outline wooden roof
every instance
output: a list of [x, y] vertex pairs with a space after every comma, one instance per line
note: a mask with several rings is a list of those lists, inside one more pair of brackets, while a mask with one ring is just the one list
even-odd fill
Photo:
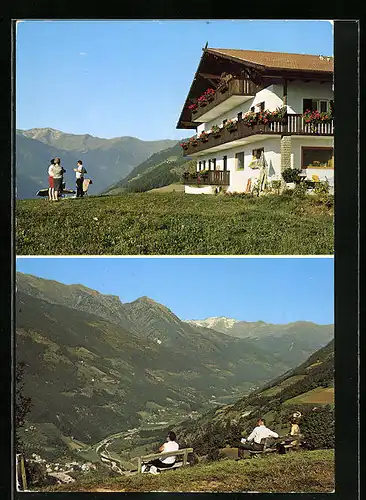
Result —
[[239, 73], [244, 69], [252, 73], [251, 80], [256, 75], [266, 80], [267, 85], [281, 78], [327, 81], [332, 80], [333, 75], [334, 61], [333, 57], [318, 55], [288, 53], [233, 49], [210, 48], [206, 47], [202, 49], [203, 52], [177, 124], [177, 128], [195, 129], [198, 124], [191, 121], [191, 113], [187, 108], [188, 104], [198, 97], [209, 87], [214, 86], [212, 78], [218, 78], [223, 71], [234, 75]]
[[318, 71], [333, 72], [334, 66], [334, 58], [329, 56], [290, 53], [257, 51], [249, 50], [227, 49], [222, 49], [208, 48], [207, 51], [211, 53], [226, 56], [237, 59], [244, 62], [250, 63], [256, 66], [271, 69], [297, 70], [302, 71]]

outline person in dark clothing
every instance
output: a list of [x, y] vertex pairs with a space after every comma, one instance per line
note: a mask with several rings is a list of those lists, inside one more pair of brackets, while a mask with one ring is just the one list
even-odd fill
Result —
[[83, 163], [80, 159], [77, 163], [77, 168], [73, 168], [76, 173], [76, 186], [77, 190], [76, 197], [83, 197], [84, 195], [83, 186], [84, 178], [84, 174], [88, 172], [86, 170], [83, 166]]

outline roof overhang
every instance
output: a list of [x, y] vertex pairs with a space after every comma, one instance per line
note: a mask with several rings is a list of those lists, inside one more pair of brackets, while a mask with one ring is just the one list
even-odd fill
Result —
[[265, 86], [281, 81], [288, 80], [288, 81], [295, 80], [329, 82], [333, 82], [333, 71], [321, 71], [297, 69], [271, 68], [245, 60], [234, 56], [217, 52], [208, 48], [203, 48], [201, 57], [176, 126], [177, 129], [195, 129], [201, 122], [193, 122], [191, 112], [187, 109], [190, 102], [199, 97], [212, 83], [212, 81], [224, 71], [228, 71], [225, 67], [225, 63], [229, 63], [230, 67], [236, 69], [237, 74], [246, 69], [254, 71], [262, 81]]

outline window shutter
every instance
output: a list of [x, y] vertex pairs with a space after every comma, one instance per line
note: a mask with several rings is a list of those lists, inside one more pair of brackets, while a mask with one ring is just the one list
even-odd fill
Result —
[[312, 110], [312, 99], [303, 99], [303, 113], [307, 110]]

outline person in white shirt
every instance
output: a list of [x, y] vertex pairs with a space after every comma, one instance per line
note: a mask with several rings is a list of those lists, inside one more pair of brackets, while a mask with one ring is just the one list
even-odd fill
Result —
[[82, 161], [80, 159], [77, 163], [77, 168], [73, 168], [76, 173], [76, 184], [77, 190], [76, 197], [83, 197], [84, 193], [83, 188], [84, 174], [87, 173]]
[[257, 422], [257, 426], [253, 430], [246, 440], [244, 438], [238, 445], [238, 458], [240, 459], [245, 457], [245, 450], [259, 451], [263, 450], [263, 443], [261, 443], [262, 439], [270, 437], [277, 438], [279, 437], [277, 433], [272, 431], [265, 426], [265, 422], [263, 418], [259, 418]]
[[[147, 464], [142, 466], [142, 472], [147, 472], [149, 471], [154, 474], [158, 473], [157, 469], [166, 468], [172, 467], [175, 463], [176, 459], [176, 456], [171, 456], [164, 458], [160, 458], [153, 460]], [[159, 447], [159, 452], [164, 452], [177, 451], [180, 447], [176, 441], [176, 434], [172, 431], [170, 431], [166, 439], [166, 442]]]

